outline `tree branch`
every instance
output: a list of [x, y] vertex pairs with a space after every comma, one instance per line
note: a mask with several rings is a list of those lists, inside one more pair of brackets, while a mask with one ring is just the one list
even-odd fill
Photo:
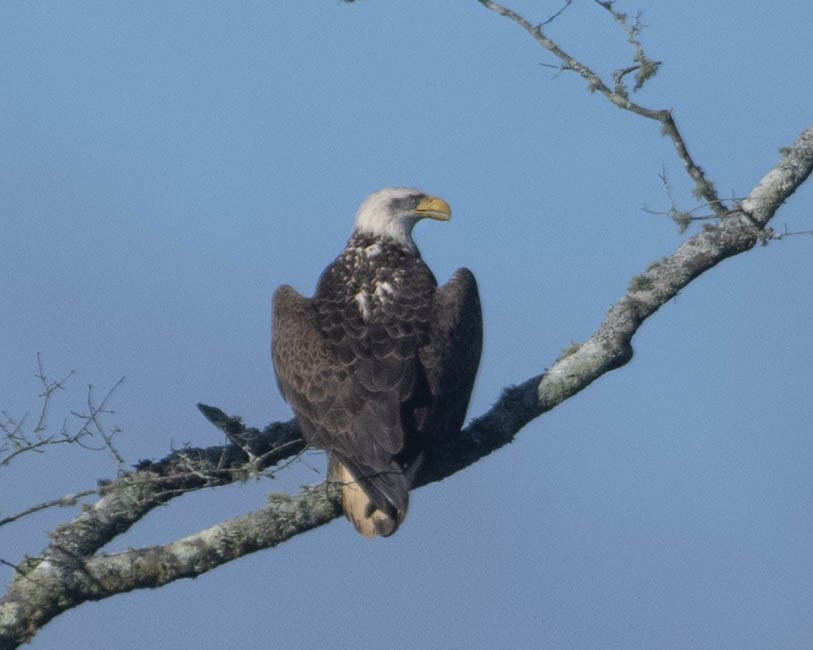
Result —
[[7, 595], [0, 603], [0, 648], [12, 648], [30, 639], [34, 632], [60, 613], [84, 602], [104, 599], [110, 596], [142, 588], [156, 588], [181, 578], [192, 578], [223, 564], [258, 550], [273, 547], [293, 536], [332, 520], [341, 514], [339, 487], [323, 485], [304, 489], [298, 496], [272, 495], [268, 506], [258, 511], [235, 518], [169, 544], [127, 551], [117, 554], [86, 558], [63, 549], [56, 553], [52, 544], [47, 557], [23, 567], [16, 567], [18, 573]]
[[27, 508], [17, 513], [0, 518], [0, 527], [11, 523], [30, 515], [52, 507], [68, 507], [77, 505], [80, 499], [92, 495], [99, 494], [99, 489], [88, 489], [81, 491], [66, 495], [57, 499], [53, 499]]
[[[614, 90], [610, 88], [596, 72], [564, 51], [557, 43], [544, 34], [542, 24], [535, 25], [516, 12], [492, 0], [477, 0], [485, 7], [515, 22], [533, 37], [538, 44], [550, 52], [562, 62], [563, 69], [575, 71], [587, 81], [591, 92], [598, 91], [617, 107], [646, 118], [660, 122], [662, 133], [670, 138], [687, 172], [695, 183], [695, 195], [708, 203], [718, 218], [722, 219], [729, 215], [729, 210], [720, 199], [713, 184], [706, 177], [704, 170], [696, 164], [689, 152], [685, 141], [669, 109], [649, 109], [630, 100], [623, 84], [617, 82]], [[636, 49], [636, 65], [640, 66], [643, 60], [647, 65], [646, 78], [651, 77], [657, 68], [657, 63], [645, 57], [635, 32], [626, 27], [626, 17], [614, 11], [610, 2], [596, 2], [601, 6], [611, 12], [615, 19], [623, 24], [627, 30], [629, 39]], [[639, 79], [639, 84], [643, 83], [643, 79]]]

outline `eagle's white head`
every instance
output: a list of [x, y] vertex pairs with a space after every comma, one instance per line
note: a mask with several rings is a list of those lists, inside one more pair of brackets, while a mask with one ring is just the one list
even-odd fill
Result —
[[411, 235], [414, 225], [423, 218], [429, 218], [444, 221], [451, 219], [451, 209], [448, 203], [442, 199], [427, 195], [419, 190], [411, 188], [385, 188], [372, 194], [364, 201], [356, 215], [354, 233], [361, 233], [379, 237], [387, 237], [410, 249], [416, 248]]

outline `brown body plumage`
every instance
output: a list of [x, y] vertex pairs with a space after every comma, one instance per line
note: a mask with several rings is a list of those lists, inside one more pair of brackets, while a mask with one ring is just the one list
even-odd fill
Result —
[[331, 454], [331, 477], [342, 482], [344, 511], [360, 532], [368, 537], [393, 534], [405, 517], [413, 477], [425, 453], [442, 436], [457, 433], [463, 422], [480, 356], [482, 329], [477, 283], [468, 269], [458, 269], [447, 284], [440, 288], [411, 238], [412, 227], [421, 218], [449, 219], [451, 213], [446, 202], [413, 190], [393, 187], [373, 194], [358, 211], [355, 228], [345, 249], [321, 276], [313, 298], [305, 298], [288, 286], [279, 287], [274, 298], [273, 357], [280, 389], [293, 408], [303, 435], [309, 443]]

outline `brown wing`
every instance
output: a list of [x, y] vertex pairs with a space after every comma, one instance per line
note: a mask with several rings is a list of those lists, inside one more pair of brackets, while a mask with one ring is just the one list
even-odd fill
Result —
[[477, 283], [472, 273], [467, 268], [461, 268], [454, 273], [448, 282], [436, 291], [432, 312], [430, 344], [421, 350], [420, 357], [433, 398], [431, 418], [435, 436], [455, 435], [462, 427], [480, 360], [482, 345], [482, 316]]
[[291, 404], [297, 416], [303, 435], [310, 441], [310, 434], [324, 421], [334, 417], [333, 405], [347, 380], [346, 371], [330, 357], [323, 338], [318, 330], [313, 301], [301, 295], [288, 285], [283, 285], [275, 292], [273, 304], [273, 330], [272, 353], [277, 380], [283, 397]]
[[414, 333], [407, 331], [399, 333], [383, 327], [363, 324], [355, 305], [349, 306], [305, 298], [288, 286], [281, 286], [274, 295], [274, 316], [273, 357], [278, 381], [282, 394], [292, 405], [304, 437], [312, 445], [332, 452], [357, 478], [377, 508], [396, 517], [396, 511], [405, 511], [408, 500], [408, 488], [402, 465], [394, 458], [404, 447], [405, 434], [401, 416], [401, 404], [411, 393], [415, 382], [416, 344]]

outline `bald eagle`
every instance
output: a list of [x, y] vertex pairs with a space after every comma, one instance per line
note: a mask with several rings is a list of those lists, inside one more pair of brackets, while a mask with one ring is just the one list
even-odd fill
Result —
[[478, 288], [473, 274], [466, 268], [458, 269], [441, 288], [412, 240], [412, 229], [420, 219], [450, 220], [452, 211], [446, 201], [409, 188], [387, 188], [368, 196], [357, 213], [354, 228], [345, 249], [322, 273], [313, 298], [305, 298], [287, 284], [276, 289], [273, 308], [273, 360], [280, 391], [292, 407], [302, 434], [309, 444], [327, 451], [331, 459], [331, 476], [341, 482], [344, 514], [365, 537], [393, 535], [406, 515], [410, 489], [418, 466], [433, 445], [446, 436], [458, 433], [464, 420], [481, 353], [482, 322]]

